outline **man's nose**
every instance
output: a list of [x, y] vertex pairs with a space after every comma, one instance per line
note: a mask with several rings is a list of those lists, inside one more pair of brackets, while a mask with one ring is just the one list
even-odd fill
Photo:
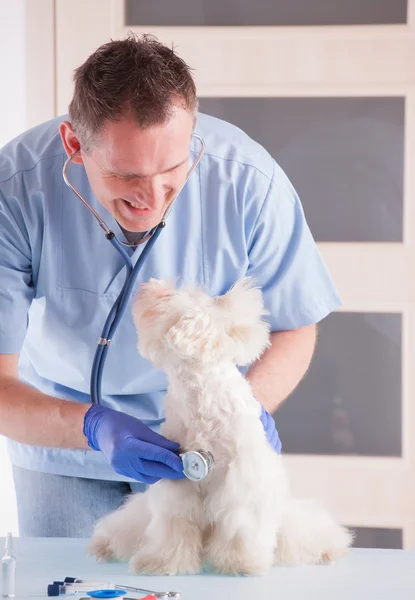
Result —
[[139, 188], [135, 192], [135, 196], [136, 200], [143, 203], [150, 208], [155, 206], [162, 201], [164, 201], [168, 188], [163, 181], [161, 177], [155, 176], [142, 183]]

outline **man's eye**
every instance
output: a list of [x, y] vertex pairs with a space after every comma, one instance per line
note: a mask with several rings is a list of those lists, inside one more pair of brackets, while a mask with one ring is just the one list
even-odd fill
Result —
[[136, 179], [136, 177], [132, 175], [116, 175], [115, 178], [119, 180], [126, 181], [130, 181]]

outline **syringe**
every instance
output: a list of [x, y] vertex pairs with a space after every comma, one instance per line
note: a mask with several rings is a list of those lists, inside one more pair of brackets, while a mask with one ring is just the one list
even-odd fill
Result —
[[49, 584], [47, 588], [47, 593], [49, 597], [68, 595], [74, 595], [82, 593], [86, 593], [92, 589], [97, 590], [111, 589], [112, 590], [116, 589], [114, 584], [110, 584], [99, 582], [84, 582], [70, 583], [58, 582], [54, 581], [53, 584]]
[[[173, 591], [159, 592], [137, 587], [127, 585], [115, 584], [107, 582], [101, 582], [89, 580], [85, 580], [71, 577], [66, 577], [64, 581], [55, 581], [50, 585], [48, 586], [48, 595], [50, 596], [67, 595], [72, 593], [71, 588], [77, 593], [82, 592], [87, 592], [92, 589], [97, 590], [101, 589], [122, 590], [155, 595], [154, 596], [159, 599], [170, 599], [172, 598], [179, 599], [182, 593]], [[52, 593], [49, 593], [50, 589]]]

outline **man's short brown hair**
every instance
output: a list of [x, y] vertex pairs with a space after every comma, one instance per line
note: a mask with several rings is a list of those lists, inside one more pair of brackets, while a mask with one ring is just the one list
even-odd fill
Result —
[[167, 122], [174, 111], [174, 106], [178, 104], [190, 112], [196, 113], [198, 104], [195, 85], [189, 66], [173, 50], [159, 42], [155, 36], [145, 34], [140, 36], [130, 33], [126, 39], [112, 41], [99, 47], [74, 73], [74, 93], [69, 109], [72, 125], [84, 151], [88, 152], [107, 120], [115, 122], [124, 116], [132, 117], [142, 129]]

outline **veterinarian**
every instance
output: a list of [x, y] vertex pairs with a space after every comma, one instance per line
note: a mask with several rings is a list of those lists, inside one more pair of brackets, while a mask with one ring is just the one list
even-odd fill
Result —
[[177, 444], [157, 433], [164, 419], [163, 404], [167, 377], [138, 355], [136, 331], [128, 309], [111, 343], [102, 384], [102, 405], [90, 405], [89, 384], [91, 365], [100, 331], [124, 281], [125, 265], [89, 211], [62, 180], [62, 169], [67, 156], [74, 156], [68, 171], [73, 185], [126, 245], [126, 251], [136, 260], [145, 246], [139, 242], [158, 222], [184, 182], [188, 171], [201, 149], [194, 132], [203, 138], [206, 152], [178, 198], [165, 227], [144, 264], [135, 288], [151, 277], [203, 285], [212, 296], [225, 293], [235, 281], [249, 274], [263, 290], [273, 334], [271, 345], [247, 373], [255, 395], [264, 408], [261, 418], [268, 440], [278, 453], [281, 447], [272, 414], [302, 379], [311, 361], [316, 337], [316, 324], [341, 303], [307, 225], [299, 199], [287, 177], [266, 150], [233, 125], [199, 113], [195, 86], [189, 68], [173, 51], [150, 36], [131, 37], [108, 43], [94, 52], [74, 74], [75, 87], [68, 114], [39, 125], [11, 141], [0, 153], [0, 433], [7, 437], [16, 490], [20, 536], [89, 536], [95, 521], [120, 505], [126, 495], [164, 477], [176, 479], [184, 477]]

